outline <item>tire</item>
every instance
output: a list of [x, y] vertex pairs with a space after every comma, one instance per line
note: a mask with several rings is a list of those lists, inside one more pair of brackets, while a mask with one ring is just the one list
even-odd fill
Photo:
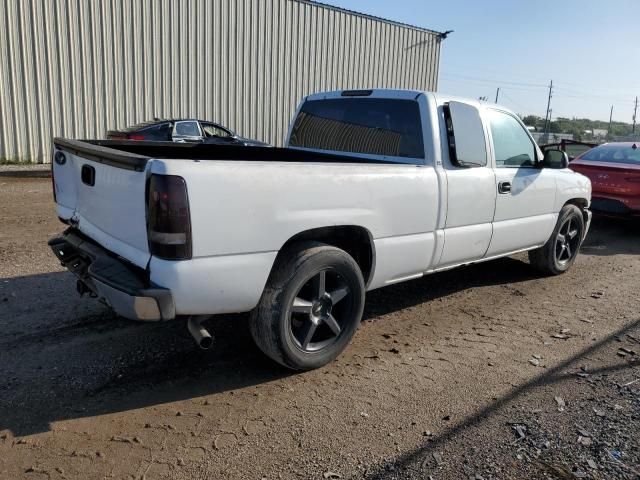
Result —
[[544, 246], [534, 250], [529, 251], [529, 259], [531, 264], [538, 270], [546, 274], [554, 275], [558, 275], [568, 271], [575, 261], [583, 239], [585, 226], [582, 212], [577, 206], [570, 204], [566, 204], [561, 210], [555, 227], [551, 236]]
[[353, 258], [341, 249], [315, 242], [305, 242], [286, 249], [279, 254], [258, 305], [251, 313], [249, 323], [251, 335], [258, 348], [271, 359], [288, 368], [295, 370], [309, 370], [321, 367], [332, 361], [345, 349], [359, 325], [364, 307], [365, 289], [363, 277], [359, 267]]

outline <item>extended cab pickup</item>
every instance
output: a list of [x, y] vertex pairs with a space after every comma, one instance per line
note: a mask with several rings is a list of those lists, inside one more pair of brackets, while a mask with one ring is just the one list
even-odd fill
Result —
[[568, 169], [566, 153], [550, 150], [543, 155], [518, 117], [503, 107], [426, 92], [391, 90], [358, 90], [314, 94], [303, 100], [290, 127], [286, 148], [243, 147], [103, 140], [54, 140], [53, 179], [58, 217], [70, 227], [48, 243], [61, 262], [78, 277], [78, 291], [99, 297], [125, 318], [154, 321], [187, 318], [190, 331], [203, 348], [211, 345], [211, 337], [200, 323], [207, 315], [250, 311], [250, 331], [259, 348], [272, 359], [292, 369], [312, 369], [328, 363], [346, 347], [361, 319], [366, 291], [455, 267], [527, 251], [532, 265], [549, 274], [559, 274], [571, 267], [589, 227], [591, 187], [589, 179]]

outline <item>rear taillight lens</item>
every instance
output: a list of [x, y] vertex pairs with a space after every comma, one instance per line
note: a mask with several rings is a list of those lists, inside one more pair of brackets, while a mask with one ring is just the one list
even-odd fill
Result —
[[51, 172], [50, 172], [52, 183], [52, 190], [53, 194], [54, 202], [57, 202], [56, 187], [55, 183], [54, 170], [54, 163], [63, 166], [66, 162], [66, 157], [64, 153], [60, 151], [54, 150], [54, 154], [51, 163]]
[[152, 175], [149, 182], [147, 216], [149, 248], [152, 255], [169, 260], [179, 260], [190, 259], [192, 255], [191, 226], [187, 191], [185, 181], [182, 177], [166, 175]]
[[133, 140], [139, 140], [137, 141], [143, 140], [145, 139], [144, 135], [138, 134], [130, 134], [128, 137], [128, 139]]

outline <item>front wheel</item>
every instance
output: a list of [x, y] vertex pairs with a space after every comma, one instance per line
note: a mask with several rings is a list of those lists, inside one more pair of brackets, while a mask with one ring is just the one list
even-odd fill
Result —
[[575, 261], [584, 236], [584, 231], [585, 227], [582, 212], [577, 206], [570, 204], [566, 204], [562, 209], [559, 215], [557, 223], [551, 236], [545, 245], [537, 249], [529, 251], [529, 259], [531, 264], [536, 268], [544, 273], [556, 275], [566, 272]]
[[320, 367], [332, 361], [345, 349], [360, 323], [364, 305], [365, 287], [360, 268], [353, 258], [344, 251], [328, 245], [314, 242], [290, 247], [279, 255], [264, 292], [258, 305], [250, 315], [250, 330], [255, 343], [267, 356], [286, 367], [296, 370], [308, 370]]

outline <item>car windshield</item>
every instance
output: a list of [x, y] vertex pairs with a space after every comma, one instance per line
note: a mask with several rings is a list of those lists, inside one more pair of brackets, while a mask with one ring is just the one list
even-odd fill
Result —
[[202, 123], [201, 125], [206, 137], [228, 137], [231, 135], [221, 128], [213, 124]]
[[411, 158], [424, 158], [423, 137], [418, 103], [413, 100], [367, 98], [342, 98], [338, 99], [306, 101], [300, 111], [293, 126], [289, 146], [331, 151]]
[[636, 144], [628, 144], [620, 145], [610, 144], [596, 147], [584, 154], [580, 159], [593, 161], [617, 163], [640, 164], [640, 145]]

